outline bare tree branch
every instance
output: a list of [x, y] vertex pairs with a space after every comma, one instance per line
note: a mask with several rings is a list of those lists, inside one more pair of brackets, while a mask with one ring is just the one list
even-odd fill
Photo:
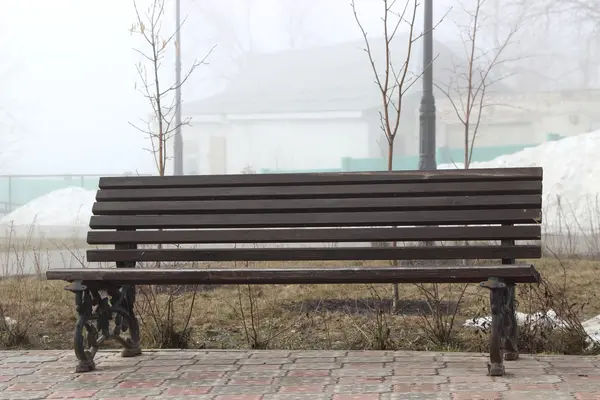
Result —
[[[151, 144], [149, 151], [153, 154], [159, 175], [165, 175], [167, 161], [169, 160], [167, 142], [173, 137], [173, 133], [182, 126], [189, 124], [189, 118], [178, 124], [174, 124], [175, 110], [178, 105], [176, 97], [171, 95], [183, 86], [191, 75], [199, 66], [207, 64], [208, 57], [213, 53], [214, 47], [201, 59], [194, 61], [179, 84], [175, 83], [167, 85], [161, 80], [160, 73], [162, 62], [167, 55], [169, 46], [174, 45], [177, 52], [179, 45], [175, 39], [186, 20], [180, 25], [169, 36], [161, 36], [162, 25], [165, 14], [165, 0], [154, 0], [143, 15], [138, 8], [136, 0], [132, 0], [137, 19], [130, 31], [139, 35], [148, 46], [147, 50], [134, 49], [135, 52], [141, 56], [142, 61], [136, 65], [136, 69], [141, 87], [137, 90], [150, 102], [153, 115], [151, 121], [145, 121], [148, 130], [129, 123], [135, 128], [149, 137]], [[149, 69], [151, 78], [147, 76]]]
[[[424, 35], [415, 33], [416, 26], [415, 21], [420, 0], [406, 0], [400, 11], [395, 11], [396, 0], [382, 0], [383, 8], [383, 15], [381, 19], [383, 27], [383, 51], [384, 65], [377, 65], [371, 41], [358, 14], [355, 0], [351, 0], [352, 11], [363, 38], [366, 52], [374, 77], [374, 81], [381, 97], [381, 106], [379, 113], [381, 127], [387, 140], [387, 168], [390, 172], [393, 168], [393, 160], [395, 140], [400, 128], [400, 119], [402, 114], [403, 98], [407, 91], [418, 79], [422, 73], [417, 75], [409, 74], [410, 64], [413, 53], [413, 44]], [[404, 40], [405, 54], [398, 66], [393, 56], [395, 52], [394, 40], [401, 26], [406, 27], [408, 31]], [[397, 311], [399, 303], [398, 285], [393, 285], [393, 310]], [[398, 245], [393, 241], [392, 246]], [[434, 27], [438, 26], [439, 22]]]
[[464, 168], [468, 169], [472, 160], [473, 150], [482, 120], [483, 110], [486, 106], [486, 97], [493, 85], [507, 78], [513, 74], [501, 74], [496, 77], [492, 77], [492, 73], [499, 65], [513, 61], [518, 58], [503, 58], [507, 48], [513, 43], [513, 38], [521, 26], [521, 20], [506, 34], [504, 38], [492, 48], [486, 47], [479, 44], [480, 39], [479, 31], [482, 27], [482, 10], [487, 0], [476, 0], [475, 7], [472, 12], [463, 6], [463, 11], [472, 18], [466, 27], [458, 25], [461, 32], [461, 37], [465, 51], [465, 64], [454, 65], [452, 72], [453, 76], [445, 87], [438, 83], [435, 84], [448, 100], [457, 118], [463, 126], [464, 158]]
[[[382, 108], [380, 112], [380, 119], [383, 131], [388, 142], [388, 169], [392, 170], [394, 140], [399, 130], [403, 96], [417, 79], [408, 78], [410, 61], [412, 57], [413, 44], [423, 35], [415, 35], [415, 21], [419, 4], [418, 0], [406, 0], [400, 12], [393, 11], [396, 0], [383, 0], [383, 14], [382, 19], [384, 38], [384, 65], [378, 67], [376, 63], [371, 42], [358, 14], [355, 0], [351, 0], [351, 5], [354, 17], [361, 32], [365, 45], [365, 50], [374, 76], [374, 80], [380, 93], [382, 101]], [[408, 32], [406, 40], [406, 54], [399, 68], [394, 63], [393, 56], [392, 43], [402, 23], [408, 27]]]
[[210, 56], [216, 47], [215, 44], [208, 52], [203, 59], [195, 61], [184, 76], [179, 85], [173, 85], [164, 91], [159, 95], [163, 96], [182, 87], [195, 70], [198, 67], [202, 65], [207, 65], [208, 63], [207, 61]]

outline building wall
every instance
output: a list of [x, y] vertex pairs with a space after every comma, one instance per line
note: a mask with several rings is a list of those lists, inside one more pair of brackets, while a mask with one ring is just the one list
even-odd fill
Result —
[[[600, 128], [600, 115], [597, 110], [600, 109], [600, 92], [593, 91], [579, 92], [552, 92], [532, 94], [519, 94], [490, 97], [485, 101], [493, 106], [484, 108], [480, 124], [475, 141], [475, 147], [540, 144], [545, 141], [548, 134], [554, 133], [563, 136], [568, 136], [592, 131]], [[439, 99], [438, 104], [438, 115], [440, 123], [444, 126], [444, 135], [438, 139], [438, 146], [453, 148], [459, 148], [464, 147], [464, 127], [457, 117], [448, 99]]]
[[245, 169], [256, 171], [263, 169], [284, 169], [297, 170], [339, 168], [341, 157], [368, 157], [371, 149], [368, 123], [359, 118], [338, 119], [254, 120], [232, 120], [194, 122], [184, 130], [185, 173], [215, 174], [238, 173]]
[[[498, 121], [494, 123], [480, 124], [475, 139], [475, 147], [482, 147], [521, 144], [535, 144], [540, 142], [540, 135], [537, 134], [534, 124], [528, 121]], [[445, 129], [444, 136], [441, 143], [439, 143], [439, 147], [456, 148], [464, 148], [464, 125], [460, 123], [445, 124]], [[472, 140], [472, 135], [469, 139]]]

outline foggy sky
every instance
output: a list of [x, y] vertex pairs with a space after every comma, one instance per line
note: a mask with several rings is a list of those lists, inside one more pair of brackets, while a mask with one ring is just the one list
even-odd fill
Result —
[[[151, 158], [144, 148], [148, 146], [148, 139], [129, 125], [149, 115], [150, 108], [134, 86], [138, 78], [134, 67], [140, 58], [131, 48], [144, 48], [138, 39], [130, 34], [129, 29], [135, 21], [132, 0], [3, 0], [0, 9], [0, 49], [2, 53], [0, 64], [0, 144], [4, 149], [0, 154], [0, 173], [79, 173], [102, 174], [130, 172], [151, 173], [155, 171]], [[361, 38], [347, 0], [182, 0], [182, 14], [188, 18], [182, 32], [184, 69], [195, 58], [202, 58], [213, 45], [217, 46], [210, 60], [211, 64], [200, 68], [184, 88], [184, 102], [209, 96], [225, 86], [236, 69], [236, 62], [243, 53], [274, 52], [291, 48], [332, 44]], [[377, 0], [356, 0], [367, 31], [374, 36], [381, 33], [381, 2]], [[436, 31], [436, 40], [456, 40], [456, 24], [450, 19], [441, 24]], [[457, 2], [450, 0], [434, 0], [436, 20]], [[555, 44], [573, 50], [572, 41], [558, 29], [551, 29], [562, 41]], [[169, 60], [165, 60], [165, 79], [172, 79]], [[164, 30], [171, 32], [173, 13], [169, 13]], [[541, 38], [550, 37], [547, 32], [528, 45], [539, 47]], [[422, 19], [420, 14], [417, 20], [420, 28]]]

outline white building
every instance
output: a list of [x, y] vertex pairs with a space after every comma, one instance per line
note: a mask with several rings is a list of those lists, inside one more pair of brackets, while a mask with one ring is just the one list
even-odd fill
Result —
[[[575, 91], [553, 91], [533, 93], [509, 93], [489, 95], [484, 102], [491, 105], [483, 108], [482, 121], [476, 136], [475, 147], [482, 147], [523, 144], [524, 145], [538, 144], [546, 141], [549, 135], [570, 136], [600, 129], [600, 90], [579, 90]], [[438, 135], [438, 147], [456, 148], [463, 146], [464, 136], [464, 126], [459, 120], [449, 100], [441, 97], [438, 101], [438, 124], [442, 130]]]
[[[380, 127], [379, 110], [382, 102], [363, 43], [353, 42], [340, 45], [278, 53], [254, 58], [224, 92], [213, 97], [184, 105], [185, 116], [192, 117], [192, 126], [184, 128], [185, 155], [184, 166], [186, 173], [237, 173], [249, 169], [257, 172], [262, 169], [307, 170], [340, 168], [342, 157], [363, 158], [383, 158], [387, 156], [387, 143]], [[501, 82], [494, 85], [493, 92], [486, 97], [485, 102], [494, 106], [485, 106], [475, 144], [476, 148], [513, 148], [545, 142], [550, 134], [565, 136], [600, 129], [600, 91], [559, 91], [535, 93], [519, 93]], [[404, 98], [400, 129], [395, 144], [394, 156], [416, 156], [418, 152], [418, 113], [421, 82], [416, 82]], [[462, 151], [464, 144], [464, 129], [448, 99], [437, 90], [437, 147], [456, 155]], [[436, 42], [435, 52], [434, 79], [438, 83], [457, 78], [450, 75], [457, 58], [445, 47]], [[382, 59], [381, 50], [374, 46], [375, 60]], [[421, 60], [418, 45], [412, 60]], [[399, 45], [405, 44], [398, 38]], [[382, 43], [373, 39], [372, 43]]]
[[[187, 173], [238, 173], [244, 170], [259, 171], [263, 169], [298, 170], [340, 169], [342, 157], [363, 158], [386, 158], [387, 143], [380, 127], [381, 94], [374, 83], [373, 72], [362, 42], [353, 42], [339, 45], [265, 55], [250, 60], [246, 67], [225, 91], [213, 97], [183, 106], [185, 115], [192, 118], [192, 126], [184, 128], [184, 168]], [[500, 148], [515, 152], [520, 146], [537, 144], [547, 141], [550, 134], [565, 136], [600, 129], [600, 91], [554, 91], [534, 93], [520, 93], [509, 88], [510, 81], [495, 83], [492, 91], [486, 98], [480, 125], [474, 146], [484, 154], [496, 154]], [[464, 146], [464, 129], [448, 99], [436, 90], [437, 122], [437, 148], [459, 162]], [[418, 156], [418, 112], [421, 81], [415, 83], [404, 98], [400, 129], [395, 142], [394, 156]], [[457, 56], [437, 42], [435, 48], [434, 80], [442, 86], [456, 77]], [[381, 41], [372, 39], [375, 61], [383, 59]], [[421, 60], [418, 45], [412, 59]], [[420, 66], [411, 65], [410, 71], [420, 71]], [[399, 56], [396, 65], [401, 65], [403, 59]], [[397, 39], [399, 47], [404, 45], [401, 39]]]
[[[191, 126], [184, 129], [185, 155], [184, 166], [186, 173], [238, 173], [246, 168], [256, 171], [263, 169], [280, 169], [295, 170], [340, 168], [341, 157], [382, 157], [387, 154], [387, 143], [380, 127], [379, 109], [382, 102], [380, 93], [374, 81], [372, 68], [362, 42], [353, 42], [339, 45], [265, 55], [252, 59], [238, 77], [219, 95], [197, 102], [183, 104], [184, 115], [192, 118]], [[396, 139], [395, 154], [418, 154], [418, 114], [420, 81], [415, 83], [404, 99], [400, 130]], [[436, 43], [437, 65], [441, 65], [449, 58], [445, 47]], [[371, 42], [376, 61], [384, 59], [381, 53], [382, 39], [373, 38]], [[413, 50], [411, 71], [422, 70], [417, 64], [422, 59], [419, 48]], [[436, 78], [442, 80], [443, 68], [436, 69]], [[403, 49], [405, 43], [400, 37], [394, 40]], [[409, 80], [417, 79], [418, 73], [409, 72]], [[403, 65], [399, 50], [396, 65]]]

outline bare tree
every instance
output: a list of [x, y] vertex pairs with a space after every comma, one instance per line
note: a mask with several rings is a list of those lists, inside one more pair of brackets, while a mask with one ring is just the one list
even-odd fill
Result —
[[[256, 22], [251, 11], [259, 5], [253, 0], [192, 0], [195, 10], [214, 38], [215, 43], [219, 44], [218, 56], [225, 65], [218, 70], [218, 77], [230, 82], [232, 77], [245, 67], [247, 60], [251, 57], [264, 51], [262, 44], [256, 37]], [[307, 19], [316, 1], [279, 0], [273, 11], [280, 25], [278, 30], [286, 42], [284, 46], [289, 49], [295, 49], [306, 43], [306, 37], [309, 30]]]
[[579, 55], [578, 68], [580, 74], [580, 78], [579, 82], [582, 89], [589, 89], [596, 84], [598, 84], [598, 64], [600, 60], [600, 53], [598, 50], [600, 46], [600, 3], [595, 0], [566, 0], [562, 1], [554, 0], [555, 11], [561, 12], [562, 15], [566, 17], [573, 29], [576, 36], [575, 41], [580, 45], [577, 46]]
[[287, 42], [289, 49], [296, 49], [304, 43], [306, 39], [307, 28], [306, 26], [307, 19], [316, 2], [312, 1], [284, 0], [280, 0], [282, 11], [281, 19], [284, 25], [286, 35], [288, 40]]
[[470, 18], [470, 22], [465, 25], [458, 25], [462, 44], [464, 49], [464, 59], [454, 64], [452, 68], [451, 75], [446, 83], [436, 82], [436, 87], [446, 96], [463, 128], [464, 150], [464, 168], [468, 169], [472, 160], [473, 150], [485, 108], [494, 105], [487, 100], [493, 85], [508, 77], [511, 73], [503, 73], [500, 69], [501, 64], [515, 60], [504, 56], [520, 26], [518, 23], [513, 27], [500, 39], [496, 36], [496, 43], [486, 45], [481, 32], [486, 20], [483, 13], [483, 9], [490, 0], [476, 0], [474, 10], [469, 10], [463, 6], [463, 10]]
[[166, 0], [152, 0], [147, 10], [141, 13], [135, 0], [133, 2], [136, 14], [136, 21], [132, 27], [131, 32], [140, 35], [143, 41], [147, 46], [147, 50], [134, 49], [141, 57], [141, 61], [135, 66], [139, 77], [139, 85], [135, 85], [150, 104], [152, 109], [152, 116], [148, 119], [142, 119], [143, 126], [130, 124], [149, 137], [151, 146], [148, 150], [153, 154], [159, 175], [164, 176], [169, 158], [167, 145], [176, 130], [182, 126], [189, 124], [190, 118], [183, 120], [179, 123], [175, 123], [175, 110], [178, 105], [175, 93], [188, 79], [195, 70], [206, 62], [214, 47], [201, 59], [196, 59], [183, 75], [180, 83], [165, 83], [163, 78], [164, 74], [161, 68], [171, 46], [179, 53], [179, 45], [175, 39], [177, 31], [181, 29], [181, 26], [176, 26], [173, 32], [167, 35], [163, 35], [162, 28], [164, 21]]
[[[251, 11], [254, 0], [248, 0], [241, 3], [235, 0], [219, 0], [218, 1], [193, 0], [196, 11], [202, 17], [202, 21], [206, 23], [209, 28], [212, 28], [214, 39], [219, 45], [220, 50], [219, 55], [223, 54], [227, 56], [226, 60], [235, 64], [238, 68], [241, 67], [243, 55], [256, 52], [256, 46], [251, 24]], [[237, 20], [231, 10], [235, 10], [237, 14], [242, 16], [243, 24]]]
[[[531, 2], [537, 5], [533, 8], [535, 15], [539, 16], [543, 15], [546, 16], [550, 14], [570, 14], [575, 20], [579, 20], [581, 23], [582, 18], [592, 22], [596, 25], [600, 24], [600, 4], [595, 0], [540, 0], [542, 1]], [[522, 4], [526, 2], [526, 0], [514, 0]]]
[[[521, 86], [532, 87], [536, 90], [572, 89], [576, 87], [584, 89], [598, 85], [599, 78], [597, 66], [600, 60], [600, 54], [597, 50], [600, 46], [600, 4], [595, 0], [502, 0], [502, 12], [509, 19], [519, 19], [525, 22], [519, 32], [519, 48], [529, 47], [527, 61], [519, 63], [520, 70], [525, 73], [520, 75]], [[501, 23], [506, 24], [506, 17]]]
[[[415, 74], [409, 72], [414, 43], [423, 35], [415, 33], [415, 20], [419, 4], [418, 0], [407, 0], [403, 8], [397, 11], [395, 7], [396, 0], [381, 0], [384, 8], [382, 18], [384, 37], [383, 65], [378, 65], [372, 43], [361, 21], [356, 7], [355, 0], [350, 0], [355, 19], [361, 31], [365, 44], [365, 50], [371, 66], [376, 86], [381, 95], [382, 105], [379, 113], [381, 126], [387, 141], [387, 168], [390, 172], [393, 168], [393, 154], [395, 141], [400, 125], [400, 118], [402, 110], [402, 101], [406, 92], [417, 80]], [[398, 31], [404, 25], [408, 27], [408, 33], [405, 37], [404, 47], [405, 55], [398, 66], [396, 63], [395, 56], [394, 40]]]
[[[168, 143], [177, 129], [190, 123], [189, 118], [177, 123], [175, 117], [175, 110], [178, 105], [176, 93], [198, 67], [204, 64], [214, 47], [201, 60], [195, 60], [182, 76], [180, 83], [165, 83], [165, 73], [161, 69], [168, 55], [170, 45], [176, 53], [180, 50], [175, 38], [181, 27], [176, 25], [173, 32], [163, 36], [162, 29], [164, 23], [166, 0], [151, 0], [147, 10], [140, 12], [136, 0], [132, 0], [137, 18], [130, 32], [140, 35], [143, 43], [148, 46], [146, 50], [134, 49], [142, 58], [136, 67], [139, 78], [139, 90], [149, 103], [152, 109], [152, 115], [147, 119], [142, 119], [144, 127], [130, 124], [150, 138], [150, 151], [154, 157], [159, 175], [164, 177], [168, 160]], [[182, 287], [172, 286], [165, 289], [165, 298], [159, 294], [158, 287], [139, 288], [145, 301], [139, 305], [144, 310], [139, 317], [148, 316], [149, 322], [153, 345], [160, 348], [184, 348], [190, 345], [191, 332], [190, 321], [196, 297], [195, 289], [189, 303], [185, 296], [178, 296]], [[184, 302], [183, 323], [176, 317], [175, 302]]]
[[[396, 0], [382, 0], [383, 10], [382, 22], [383, 28], [383, 54], [377, 54], [376, 45], [372, 43], [358, 13], [355, 0], [351, 0], [351, 5], [355, 19], [364, 40], [366, 53], [373, 73], [375, 83], [381, 97], [381, 108], [379, 112], [380, 125], [387, 142], [387, 170], [392, 172], [395, 140], [399, 130], [404, 96], [413, 84], [417, 82], [420, 74], [414, 74], [409, 70], [415, 43], [422, 37], [424, 33], [417, 33], [415, 21], [419, 4], [419, 0], [408, 0], [400, 7], [396, 7]], [[393, 311], [397, 313], [399, 305], [399, 297], [398, 284], [393, 284]], [[396, 46], [395, 40], [398, 33], [403, 31], [403, 27], [409, 31], [402, 38], [404, 46]], [[404, 55], [400, 58], [395, 58], [396, 50], [404, 51]], [[377, 59], [378, 55], [384, 59], [383, 63]], [[398, 245], [393, 241], [392, 246]]]
[[571, 27], [569, 34], [570, 40], [570, 46], [574, 49], [576, 62], [574, 69], [578, 74], [578, 82], [581, 89], [588, 89], [598, 83], [598, 64], [600, 57], [598, 50], [600, 46], [600, 3], [595, 0], [544, 0], [542, 9], [538, 5], [538, 15], [547, 20], [564, 22], [560, 26]]

